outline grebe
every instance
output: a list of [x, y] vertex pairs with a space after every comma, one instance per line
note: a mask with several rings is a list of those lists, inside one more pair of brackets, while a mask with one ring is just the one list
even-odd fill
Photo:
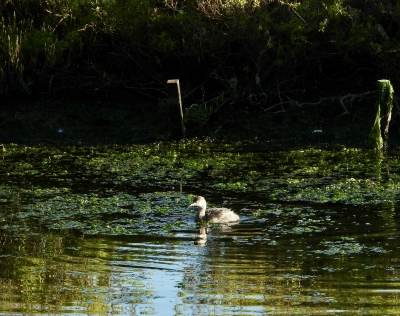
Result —
[[198, 212], [195, 217], [195, 222], [202, 222], [200, 221], [219, 223], [234, 222], [239, 221], [239, 216], [231, 210], [227, 208], [216, 208], [206, 209], [207, 204], [205, 199], [201, 196], [197, 196], [194, 200], [190, 207], [197, 207]]

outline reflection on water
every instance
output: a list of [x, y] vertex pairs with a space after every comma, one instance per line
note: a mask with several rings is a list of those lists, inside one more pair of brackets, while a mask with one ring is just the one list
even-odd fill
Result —
[[298, 221], [281, 225], [282, 231], [273, 227], [281, 223], [275, 214], [258, 221], [243, 213], [245, 219], [238, 224], [227, 227], [213, 227], [207, 232], [204, 226], [189, 230], [179, 230], [163, 236], [87, 237], [70, 233], [62, 234], [43, 233], [32, 235], [11, 237], [4, 235], [0, 241], [0, 313], [4, 315], [29, 314], [163, 315], [216, 315], [313, 314], [338, 313], [378, 315], [398, 315], [400, 275], [398, 221], [398, 215], [395, 209], [379, 208], [336, 207], [323, 209], [321, 214], [329, 214], [330, 225], [322, 232], [289, 232], [285, 226], [299, 225]]
[[203, 225], [202, 224], [199, 228], [199, 233], [194, 243], [196, 245], [201, 246], [205, 246], [207, 239], [207, 227]]

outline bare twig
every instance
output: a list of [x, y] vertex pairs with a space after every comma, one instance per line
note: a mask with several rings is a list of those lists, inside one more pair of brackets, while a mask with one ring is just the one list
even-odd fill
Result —
[[[296, 107], [300, 107], [308, 105], [319, 105], [327, 101], [332, 102], [336, 100], [339, 101], [344, 110], [344, 112], [342, 115], [346, 114], [350, 114], [346, 106], [347, 103], [350, 103], [350, 107], [351, 106], [354, 100], [357, 99], [361, 99], [365, 97], [370, 96], [373, 94], [376, 94], [376, 91], [369, 91], [364, 93], [356, 94], [348, 94], [344, 96], [331, 96], [322, 98], [317, 102], [307, 102], [299, 103], [296, 101], [289, 99], [289, 101], [281, 102], [278, 103], [264, 110], [266, 112], [276, 107], [277, 106], [282, 106], [282, 110], [284, 104], [291, 104], [291, 107], [296, 106]], [[284, 113], [287, 110], [283, 110]]]
[[290, 7], [291, 9], [295, 14], [303, 23], [307, 25], [307, 23], [299, 13], [292, 7]]

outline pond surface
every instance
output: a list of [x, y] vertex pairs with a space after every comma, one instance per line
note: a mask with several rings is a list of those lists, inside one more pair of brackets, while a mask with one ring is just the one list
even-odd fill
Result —
[[[385, 155], [342, 148], [336, 151], [309, 150], [285, 152], [249, 151], [238, 144], [232, 145], [190, 141], [184, 143], [117, 147], [26, 148], [7, 144], [0, 163], [0, 315], [304, 315], [398, 315], [400, 309], [399, 210], [398, 201], [400, 182], [400, 152], [392, 152]], [[234, 209], [241, 217], [240, 223], [229, 225], [209, 225], [207, 231], [193, 222], [194, 210], [187, 207], [196, 195], [206, 196], [210, 206], [225, 206]]]

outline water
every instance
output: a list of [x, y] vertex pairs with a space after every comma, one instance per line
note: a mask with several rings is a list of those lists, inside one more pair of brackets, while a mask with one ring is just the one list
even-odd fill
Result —
[[379, 213], [388, 211], [374, 208], [361, 211], [355, 207], [345, 210], [327, 210], [332, 215], [334, 224], [322, 233], [282, 234], [270, 230], [269, 220], [255, 221], [249, 218], [228, 228], [214, 228], [208, 235], [204, 246], [195, 245], [197, 231], [173, 232], [166, 236], [110, 236], [100, 237], [44, 233], [23, 237], [3, 237], [1, 241], [0, 310], [2, 315], [42, 314], [104, 315], [277, 315], [284, 314], [295, 315], [341, 314], [398, 315], [400, 300], [399, 226], [395, 217], [390, 224], [380, 218]]
[[[137, 177], [119, 173], [110, 178], [108, 174], [93, 174], [91, 169], [81, 167], [71, 158], [44, 169], [45, 153], [29, 159], [29, 165], [18, 166], [16, 156], [5, 157], [2, 169], [10, 176], [2, 178], [0, 212], [2, 216], [0, 234], [0, 315], [400, 315], [399, 209], [396, 200], [388, 201], [387, 191], [384, 202], [376, 204], [377, 188], [387, 182], [375, 180], [381, 176], [372, 168], [373, 180], [368, 172], [355, 170], [348, 195], [358, 194], [354, 202], [322, 203], [300, 199], [284, 199], [279, 195], [282, 189], [296, 197], [307, 188], [298, 186], [300, 179], [315, 183], [313, 196], [333, 183], [331, 179], [318, 181], [314, 173], [306, 179], [311, 169], [304, 165], [308, 172], [299, 171], [304, 162], [286, 165], [282, 174], [276, 161], [271, 169], [265, 166], [263, 170], [272, 185], [263, 178], [253, 180], [262, 163], [244, 158], [231, 166], [237, 172], [233, 187], [218, 187], [230, 180], [220, 181], [231, 169], [213, 170], [205, 174], [203, 168], [197, 175], [186, 168], [187, 177], [180, 186], [170, 169], [166, 168], [165, 175], [160, 175], [161, 164], [152, 172], [145, 172]], [[238, 224], [212, 226], [206, 235], [193, 222], [194, 213], [186, 208], [193, 195], [204, 192], [212, 205], [232, 207], [242, 218]], [[392, 156], [381, 174], [397, 174], [397, 164]], [[349, 174], [335, 168], [335, 178], [343, 177], [347, 181]], [[359, 188], [357, 180], [367, 178], [367, 185]], [[392, 175], [389, 190], [399, 186]], [[360, 203], [365, 195], [373, 202]], [[88, 185], [88, 179], [96, 179], [94, 186]], [[246, 191], [241, 182], [255, 189]], [[260, 190], [262, 181], [269, 191]], [[286, 182], [297, 183], [288, 188]], [[220, 161], [214, 152], [215, 164]], [[135, 190], [139, 180], [143, 185]], [[341, 164], [340, 158], [332, 168]], [[109, 160], [109, 168], [116, 168]], [[313, 161], [313, 167], [321, 167]], [[84, 156], [80, 152], [75, 158]], [[87, 159], [93, 159], [89, 152]]]

